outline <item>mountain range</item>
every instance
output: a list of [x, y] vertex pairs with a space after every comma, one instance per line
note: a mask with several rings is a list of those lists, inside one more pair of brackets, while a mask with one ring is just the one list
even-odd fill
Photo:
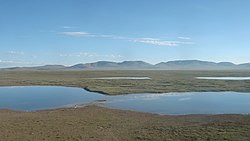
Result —
[[49, 65], [33, 67], [22, 67], [4, 68], [4, 70], [242, 70], [250, 70], [250, 63], [239, 64], [235, 64], [230, 62], [218, 62], [220, 63], [206, 61], [194, 60], [176, 60], [178, 61], [173, 61], [163, 62], [153, 65], [149, 63], [142, 61], [128, 61], [118, 62], [104, 61], [100, 61], [92, 63], [78, 64], [72, 66], [54, 65]]

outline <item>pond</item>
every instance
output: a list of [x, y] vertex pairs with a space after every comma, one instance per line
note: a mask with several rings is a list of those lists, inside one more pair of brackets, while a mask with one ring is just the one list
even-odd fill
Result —
[[196, 79], [212, 80], [250, 80], [250, 77], [196, 77]]
[[101, 77], [99, 78], [91, 78], [91, 79], [106, 80], [149, 80], [152, 78], [146, 77]]
[[196, 92], [176, 93], [154, 94], [135, 94], [115, 96], [109, 96], [91, 92], [86, 91], [80, 88], [63, 87], [51, 86], [26, 86], [24, 87], [0, 87], [0, 109], [8, 109], [24, 111], [32, 111], [36, 110], [56, 108], [67, 107], [76, 107], [88, 104], [96, 104], [100, 106], [108, 107], [118, 109], [123, 109], [135, 111], [146, 112], [161, 114], [181, 115], [186, 114], [250, 114], [250, 93], [226, 92]]

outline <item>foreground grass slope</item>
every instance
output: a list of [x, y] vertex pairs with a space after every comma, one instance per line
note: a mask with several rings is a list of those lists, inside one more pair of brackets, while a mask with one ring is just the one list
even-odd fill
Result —
[[17, 112], [5, 110], [0, 110], [0, 139], [6, 141], [36, 141], [40, 140], [51, 141], [61, 141], [65, 140], [70, 141], [92, 140], [99, 141], [117, 141], [150, 140], [154, 141], [159, 140], [233, 140], [248, 140], [250, 137], [249, 130], [250, 132], [250, 115], [198, 115], [176, 116], [162, 116], [144, 113], [125, 111], [110, 109], [94, 106], [86, 106], [88, 107], [73, 109], [74, 108], [41, 111], [35, 112]]
[[[149, 70], [145, 71], [137, 70], [130, 70], [124, 71], [120, 70], [118, 71], [0, 71], [0, 86], [27, 85], [50, 85], [67, 86], [80, 87], [85, 88], [90, 91], [94, 91], [106, 94], [113, 95], [135, 93], [153, 93], [176, 92], [199, 91], [231, 91], [246, 92], [250, 92], [250, 80], [241, 81], [219, 80], [198, 80], [194, 77], [205, 76], [246, 76], [250, 77], [250, 71], [159, 71]], [[153, 78], [150, 80], [101, 80], [93, 79], [91, 78], [106, 77], [125, 77], [128, 76], [133, 76], [137, 77], [140, 76]]]

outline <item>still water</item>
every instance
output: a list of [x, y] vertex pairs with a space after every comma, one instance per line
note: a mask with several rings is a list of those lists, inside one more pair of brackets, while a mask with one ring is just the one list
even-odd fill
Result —
[[250, 114], [250, 93], [226, 92], [196, 92], [176, 93], [154, 94], [135, 94], [115, 96], [108, 96], [92, 92], [88, 92], [83, 89], [79, 88], [64, 87], [50, 86], [26, 86], [24, 87], [0, 87], [0, 108], [25, 111], [32, 111], [36, 110], [56, 108], [65, 107], [76, 107], [81, 105], [94, 103], [101, 106], [113, 108], [118, 109], [123, 109], [135, 111], [146, 112], [161, 114], [172, 114], [174, 115], [191, 114]]
[[212, 80], [250, 80], [250, 77], [196, 77], [196, 79]]
[[148, 80], [152, 78], [146, 77], [100, 77], [98, 78], [90, 78], [92, 79], [107, 80]]

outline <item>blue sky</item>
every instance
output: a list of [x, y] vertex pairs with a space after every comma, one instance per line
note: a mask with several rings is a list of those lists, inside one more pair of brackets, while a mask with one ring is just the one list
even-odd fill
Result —
[[21, 0], [0, 0], [0, 67], [23, 66], [29, 66], [49, 64], [56, 64], [71, 65], [79, 63], [93, 62], [103, 60], [109, 61], [142, 60], [153, 64], [173, 60], [195, 59], [218, 62], [225, 61], [230, 61], [236, 63], [241, 63], [250, 62], [250, 7], [250, 0]]

